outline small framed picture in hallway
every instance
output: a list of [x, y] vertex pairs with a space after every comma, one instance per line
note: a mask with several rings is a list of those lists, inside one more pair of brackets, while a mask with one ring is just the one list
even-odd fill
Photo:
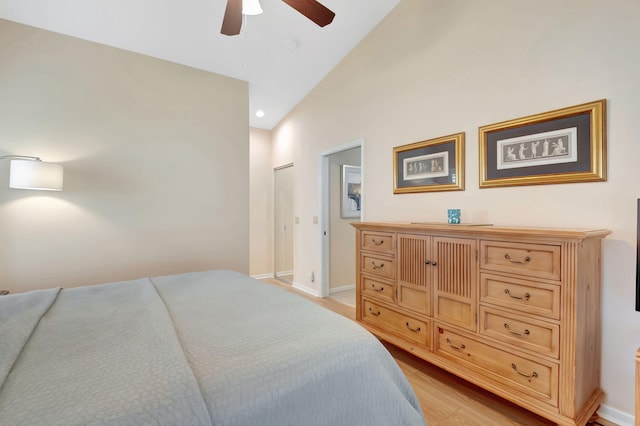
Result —
[[344, 165], [342, 167], [341, 206], [341, 218], [359, 218], [361, 210], [361, 170], [360, 166]]

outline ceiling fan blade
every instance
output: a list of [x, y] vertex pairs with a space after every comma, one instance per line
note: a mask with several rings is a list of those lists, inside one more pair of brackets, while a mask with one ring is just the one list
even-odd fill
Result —
[[221, 29], [221, 33], [225, 35], [238, 35], [240, 32], [242, 24], [242, 0], [227, 0], [227, 3]]
[[320, 26], [323, 27], [331, 23], [336, 14], [315, 0], [282, 0], [287, 4]]

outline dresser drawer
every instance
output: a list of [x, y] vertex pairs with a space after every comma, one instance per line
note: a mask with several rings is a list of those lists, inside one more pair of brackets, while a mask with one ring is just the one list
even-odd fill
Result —
[[376, 276], [393, 280], [395, 277], [395, 259], [392, 257], [386, 257], [365, 253], [361, 253], [361, 261], [360, 265], [361, 271]]
[[395, 240], [395, 233], [371, 231], [362, 231], [361, 236], [361, 249], [364, 250], [374, 251], [391, 254], [395, 254], [396, 245]]
[[383, 280], [361, 274], [360, 277], [361, 293], [393, 303], [395, 302], [395, 286], [393, 282], [383, 281]]
[[485, 307], [480, 307], [480, 333], [495, 338], [504, 342], [523, 349], [531, 350], [539, 354], [553, 357], [557, 359], [559, 356], [559, 326], [555, 324], [533, 319], [514, 315], [509, 313], [494, 309]]
[[556, 407], [558, 403], [558, 364], [541, 360], [530, 359], [475, 340], [438, 326], [434, 337], [435, 351], [438, 355], [454, 360], [479, 373], [489, 378], [500, 382], [519, 392]]
[[416, 319], [410, 316], [395, 311], [379, 305], [368, 300], [363, 300], [362, 309], [363, 309], [362, 316], [363, 320], [386, 330], [391, 331], [403, 337], [430, 347], [430, 324], [428, 321]]
[[480, 302], [517, 310], [523, 312], [555, 319], [560, 319], [560, 285], [547, 284], [513, 277], [508, 277], [486, 273], [481, 273], [480, 278]]
[[524, 243], [496, 242], [495, 241], [481, 241], [480, 251], [481, 255], [480, 268], [488, 270], [513, 273], [546, 279], [556, 280], [560, 280], [561, 276], [560, 257], [560, 246], [556, 245], [543, 245]]

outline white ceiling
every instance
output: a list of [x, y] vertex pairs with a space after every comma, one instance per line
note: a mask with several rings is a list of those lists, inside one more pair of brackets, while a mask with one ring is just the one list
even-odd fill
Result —
[[[246, 17], [240, 35], [231, 37], [219, 34], [227, 0], [0, 0], [0, 17], [5, 19], [217, 73], [249, 82], [250, 126], [270, 130], [301, 100], [398, 4], [400, 0], [319, 0], [336, 14], [334, 21], [322, 29], [280, 0], [260, 0], [264, 14]], [[291, 39], [300, 45], [295, 51], [290, 48]], [[261, 109], [266, 113], [263, 118], [256, 117], [255, 112]]]

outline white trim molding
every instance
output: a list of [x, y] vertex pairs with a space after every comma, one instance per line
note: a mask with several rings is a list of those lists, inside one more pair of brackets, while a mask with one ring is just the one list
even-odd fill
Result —
[[601, 405], [598, 411], [598, 416], [606, 420], [610, 421], [620, 426], [634, 426], [634, 416], [630, 414], [621, 411], [606, 405]]
[[292, 282], [292, 287], [303, 292], [313, 296], [316, 297], [320, 297], [320, 295], [317, 289], [314, 289], [295, 282]]
[[351, 284], [351, 285], [342, 286], [330, 289], [330, 294], [340, 293], [341, 292], [353, 290], [355, 289], [355, 284]]
[[251, 275], [252, 278], [260, 280], [263, 279], [271, 279], [275, 278], [273, 273], [264, 273], [266, 274]]

